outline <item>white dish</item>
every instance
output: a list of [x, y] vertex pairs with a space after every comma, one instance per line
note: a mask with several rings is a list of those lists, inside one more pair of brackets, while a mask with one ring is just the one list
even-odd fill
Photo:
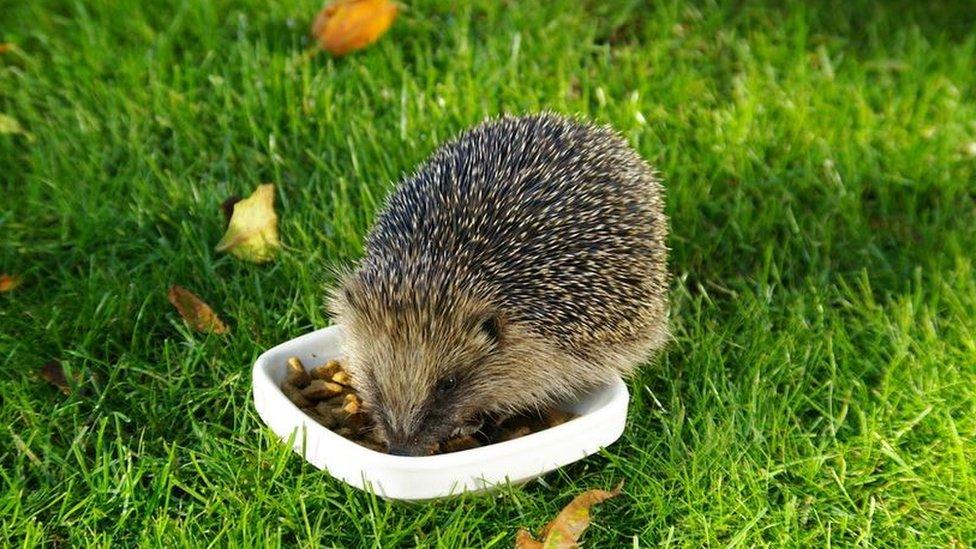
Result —
[[622, 379], [559, 407], [580, 416], [563, 424], [513, 440], [449, 454], [420, 457], [395, 456], [367, 449], [330, 431], [306, 415], [287, 398], [279, 388], [285, 375], [287, 357], [296, 356], [309, 368], [342, 356], [342, 330], [337, 327], [328, 327], [290, 340], [263, 353], [253, 366], [253, 393], [255, 406], [262, 420], [284, 441], [292, 440], [294, 450], [315, 466], [353, 486], [390, 499], [420, 500], [444, 497], [467, 491], [479, 491], [507, 483], [521, 483], [583, 458], [611, 444], [621, 435], [625, 424], [629, 394]]

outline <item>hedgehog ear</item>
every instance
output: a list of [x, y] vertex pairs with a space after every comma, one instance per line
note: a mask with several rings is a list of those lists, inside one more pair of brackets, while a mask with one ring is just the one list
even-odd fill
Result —
[[502, 338], [502, 330], [503, 328], [501, 319], [499, 315], [494, 313], [488, 313], [480, 318], [478, 325], [479, 331], [486, 335], [492, 343], [498, 344]]

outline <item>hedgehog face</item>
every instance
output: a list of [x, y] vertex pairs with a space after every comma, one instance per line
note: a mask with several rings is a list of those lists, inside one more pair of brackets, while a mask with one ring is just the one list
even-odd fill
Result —
[[425, 455], [434, 451], [438, 443], [456, 435], [474, 432], [480, 425], [479, 417], [493, 395], [490, 379], [480, 367], [491, 358], [498, 340], [493, 338], [495, 322], [491, 317], [477, 323], [470, 331], [449, 333], [434, 330], [411, 334], [393, 334], [373, 339], [369, 347], [349, 354], [350, 367], [355, 382], [377, 427], [387, 442], [391, 453], [401, 455]]
[[390, 453], [413, 456], [431, 454], [440, 442], [459, 434], [471, 434], [479, 428], [482, 413], [498, 400], [497, 384], [493, 382], [493, 363], [498, 360], [503, 327], [499, 316], [483, 307], [464, 303], [446, 307], [410, 304], [388, 307], [375, 298], [364, 302], [351, 301], [347, 296], [332, 302], [336, 318], [345, 330], [347, 368], [368, 412], [372, 415], [376, 427], [389, 446]]

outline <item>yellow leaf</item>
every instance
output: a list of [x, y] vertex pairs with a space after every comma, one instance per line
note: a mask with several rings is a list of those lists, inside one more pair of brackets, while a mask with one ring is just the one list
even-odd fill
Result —
[[13, 290], [18, 287], [21, 283], [21, 278], [16, 275], [10, 275], [5, 273], [0, 275], [0, 293], [4, 293], [9, 292]]
[[321, 47], [335, 56], [341, 56], [372, 44], [388, 31], [396, 16], [397, 10], [396, 5], [388, 0], [337, 0], [320, 11], [313, 24], [312, 31], [313, 37], [317, 39]]
[[622, 482], [611, 491], [595, 489], [584, 492], [575, 498], [540, 532], [540, 536], [544, 538], [542, 542], [533, 539], [530, 533], [524, 530], [520, 530], [516, 538], [516, 549], [577, 549], [579, 538], [589, 525], [590, 521], [590, 508], [594, 505], [616, 496], [621, 492]]
[[221, 334], [229, 332], [228, 328], [213, 311], [211, 307], [190, 291], [178, 285], [170, 286], [168, 294], [168, 300], [177, 310], [185, 322], [192, 328], [200, 332]]
[[261, 184], [251, 196], [233, 204], [233, 211], [227, 230], [214, 249], [218, 252], [228, 251], [239, 258], [254, 262], [264, 262], [272, 259], [280, 244], [277, 224], [278, 218], [274, 208], [274, 184]]
[[18, 120], [6, 114], [0, 113], [0, 134], [25, 134], [24, 130]]

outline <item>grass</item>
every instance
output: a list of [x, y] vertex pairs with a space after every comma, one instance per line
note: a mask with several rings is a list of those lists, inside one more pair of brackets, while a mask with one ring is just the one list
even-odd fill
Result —
[[[342, 60], [300, 58], [315, 0], [40, 1], [7, 3], [0, 11], [0, 39], [18, 47], [0, 56], [0, 111], [17, 119], [31, 135], [0, 135], [0, 271], [23, 275], [24, 285], [0, 298], [0, 545], [480, 546], [511, 547], [517, 527], [539, 528], [577, 492], [626, 480], [625, 495], [598, 508], [587, 546], [962, 546], [976, 542], [976, 20], [966, 2], [807, 3], [627, 2], [410, 2], [388, 36], [369, 49]], [[301, 461], [264, 429], [250, 403], [248, 367], [264, 348], [326, 324], [321, 292], [327, 264], [352, 262], [385, 192], [441, 142], [488, 115], [544, 109], [580, 114], [615, 125], [666, 176], [671, 220], [674, 342], [630, 384], [632, 399], [625, 436], [606, 451], [525, 486], [482, 497], [419, 505], [385, 502], [347, 487]], [[276, 182], [285, 250], [273, 265], [252, 266], [212, 251], [224, 228], [218, 204], [265, 181]], [[205, 298], [233, 327], [228, 337], [189, 333], [165, 299], [170, 284], [182, 284]], [[36, 378], [38, 365], [55, 358], [80, 380], [69, 397]]]

